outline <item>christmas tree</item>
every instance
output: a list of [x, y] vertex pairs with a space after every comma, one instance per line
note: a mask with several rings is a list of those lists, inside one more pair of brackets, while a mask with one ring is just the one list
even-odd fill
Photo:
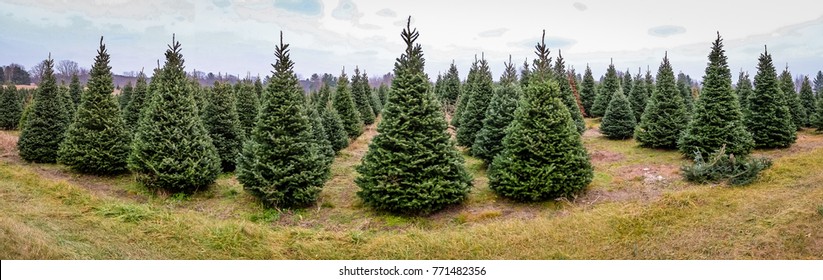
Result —
[[677, 142], [686, 126], [688, 122], [687, 114], [683, 98], [677, 87], [673, 71], [670, 63], [666, 54], [658, 70], [656, 84], [652, 95], [648, 103], [635, 132], [635, 138], [643, 147], [673, 149], [677, 147]]
[[772, 61], [771, 55], [766, 51], [759, 56], [758, 71], [754, 79], [754, 90], [749, 97], [749, 109], [746, 116], [746, 125], [748, 129], [752, 134], [757, 148], [766, 148], [787, 147], [794, 143], [796, 139], [796, 128], [792, 120], [791, 112], [786, 102], [785, 94], [782, 93]]

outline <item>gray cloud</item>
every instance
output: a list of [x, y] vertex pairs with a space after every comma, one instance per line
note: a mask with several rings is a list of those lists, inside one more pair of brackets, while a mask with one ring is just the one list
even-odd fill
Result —
[[503, 35], [504, 33], [508, 31], [508, 29], [506, 28], [498, 28], [500, 29], [496, 29], [484, 31], [479, 33], [478, 36], [483, 37], [499, 37]]
[[[564, 37], [548, 36], [545, 42], [548, 48], [553, 51], [553, 50], [567, 48], [577, 43], [577, 41], [573, 39]], [[508, 44], [509, 46], [526, 48], [527, 49], [533, 49], [538, 42], [539, 38], [529, 39], [511, 43]]]
[[389, 17], [395, 17], [397, 16], [396, 12], [388, 8], [386, 8], [381, 10], [376, 13], [378, 16]]
[[573, 5], [575, 9], [580, 10], [578, 11], [583, 11], [587, 10], [587, 5], [584, 4], [580, 2], [575, 2]]
[[648, 34], [653, 36], [660, 37], [666, 37], [679, 34], [682, 34], [686, 32], [685, 28], [681, 26], [667, 25], [662, 25], [660, 26], [653, 27], [648, 30]]

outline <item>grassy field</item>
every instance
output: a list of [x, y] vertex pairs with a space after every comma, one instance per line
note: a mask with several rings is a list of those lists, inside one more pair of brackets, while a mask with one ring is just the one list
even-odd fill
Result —
[[314, 207], [297, 210], [264, 210], [238, 183], [233, 174], [223, 174], [212, 188], [189, 196], [154, 193], [135, 183], [131, 175], [109, 178], [74, 174], [62, 166], [24, 163], [15, 155], [16, 132], [0, 132], [0, 231], [0, 259], [823, 259], [823, 135], [800, 131], [798, 143], [788, 149], [755, 152], [773, 159], [775, 163], [754, 184], [743, 187], [689, 184], [680, 179], [679, 166], [685, 162], [677, 152], [638, 148], [634, 141], [611, 141], [600, 136], [592, 119], [583, 137], [595, 167], [595, 179], [586, 192], [575, 198], [532, 204], [514, 203], [498, 197], [487, 187], [486, 166], [480, 161], [466, 155], [466, 167], [473, 173], [475, 186], [466, 202], [428, 217], [406, 217], [374, 212], [362, 205], [356, 196], [355, 169], [375, 132], [373, 126], [336, 158], [329, 180]]

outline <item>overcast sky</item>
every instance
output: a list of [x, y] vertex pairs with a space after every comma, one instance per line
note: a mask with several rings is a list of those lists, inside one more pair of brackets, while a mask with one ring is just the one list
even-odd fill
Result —
[[582, 72], [589, 63], [596, 76], [603, 75], [611, 57], [619, 70], [650, 67], [654, 74], [666, 50], [675, 69], [698, 79], [703, 76], [711, 43], [720, 31], [735, 79], [740, 68], [754, 74], [758, 56], [766, 45], [780, 71], [787, 63], [793, 74], [812, 74], [823, 69], [823, 0], [743, 1], [604, 1], [582, 0], [560, 1], [427, 1], [275, 0], [206, 1], [124, 0], [95, 1], [65, 0], [0, 0], [0, 65], [19, 63], [29, 68], [51, 54], [56, 61], [67, 59], [76, 61], [83, 67], [90, 69], [101, 34], [109, 50], [113, 72], [138, 71], [144, 67], [149, 74], [171, 41], [173, 32], [182, 44], [186, 70], [245, 75], [268, 74], [275, 59], [273, 53], [280, 31], [290, 45], [296, 72], [305, 77], [315, 73], [338, 73], [344, 65], [348, 71], [358, 66], [374, 76], [392, 71], [394, 61], [404, 49], [399, 35], [408, 16], [412, 16], [412, 26], [418, 29], [428, 72], [432, 79], [455, 59], [461, 76], [465, 78], [474, 56], [482, 53], [489, 62], [496, 81], [502, 72], [504, 63], [510, 54], [518, 68], [526, 58], [532, 61], [534, 47], [543, 29], [547, 29], [547, 45], [555, 57], [560, 49], [568, 65]]

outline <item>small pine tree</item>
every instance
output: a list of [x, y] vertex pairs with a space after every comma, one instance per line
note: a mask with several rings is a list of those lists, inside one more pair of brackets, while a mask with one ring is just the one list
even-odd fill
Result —
[[268, 84], [259, 116], [251, 137], [244, 146], [242, 156], [238, 160], [238, 179], [245, 189], [258, 198], [264, 205], [274, 207], [296, 207], [313, 204], [329, 175], [329, 167], [313, 134], [312, 121], [309, 117], [303, 91], [293, 71], [294, 62], [290, 60], [288, 44], [283, 44], [281, 31], [280, 43], [275, 49], [276, 60], [272, 77]]
[[222, 170], [228, 172], [235, 170], [237, 157], [240, 153], [242, 143], [245, 138], [242, 128], [240, 124], [239, 117], [236, 107], [236, 101], [232, 90], [231, 85], [215, 81], [210, 98], [210, 102], [206, 104], [204, 115], [204, 123], [208, 131], [221, 162]]
[[352, 96], [351, 90], [349, 86], [349, 81], [344, 71], [342, 71], [338, 81], [336, 92], [333, 103], [335, 109], [340, 116], [347, 134], [350, 139], [354, 139], [361, 135], [363, 131], [363, 123], [360, 118], [360, 116]]
[[384, 116], [377, 129], [379, 133], [373, 139], [357, 170], [360, 175], [354, 180], [361, 190], [357, 194], [365, 204], [379, 210], [407, 214], [428, 214], [466, 199], [471, 187], [471, 177], [464, 166], [463, 158], [455, 147], [447, 131], [447, 125], [438, 101], [428, 88], [428, 79], [424, 72], [424, 59], [420, 45], [414, 43], [418, 36], [417, 30], [412, 30], [407, 22], [407, 28], [401, 33], [406, 45], [405, 53], [398, 58], [394, 70], [395, 78], [393, 82], [390, 101], [384, 109]]
[[494, 95], [491, 100], [486, 113], [486, 117], [483, 121], [483, 127], [478, 133], [471, 149], [472, 155], [482, 159], [489, 164], [494, 158], [503, 148], [501, 144], [505, 134], [506, 129], [513, 119], [520, 95], [520, 89], [517, 83], [517, 74], [510, 58], [508, 63], [505, 64], [505, 71], [503, 75], [500, 79], [500, 86], [495, 88]]
[[122, 89], [120, 95], [118, 96], [118, 100], [119, 108], [124, 109], [130, 101], [133, 90], [133, 86], [130, 80]]
[[[258, 100], [264, 100], [264, 96], [263, 96], [266, 91], [264, 90], [263, 83], [262, 83], [260, 78], [259, 77], [255, 80], [254, 85], [254, 92], [256, 93]], [[261, 101], [259, 105], [261, 108], [262, 106], [262, 101]]]
[[58, 162], [62, 163], [79, 172], [99, 175], [116, 174], [127, 171], [127, 164], [126, 160], [129, 153], [130, 137], [121, 115], [120, 108], [111, 94], [114, 89], [109, 62], [110, 58], [103, 43], [103, 37], [101, 37], [100, 47], [90, 74], [89, 88], [83, 95], [74, 120], [68, 128], [65, 135], [65, 139], [60, 145], [58, 152]]
[[638, 73], [634, 80], [634, 84], [629, 95], [630, 104], [632, 109], [634, 113], [635, 120], [638, 121], [640, 120], [645, 109], [648, 97], [646, 88], [646, 81], [641, 77], [640, 70], [638, 67]]
[[561, 51], [559, 49], [558, 53], [558, 57], [554, 65], [554, 77], [556, 77], [561, 93], [561, 100], [571, 114], [579, 133], [585, 132], [585, 122], [579, 109], [570, 85]]
[[326, 130], [321, 116], [315, 106], [306, 105], [307, 112], [311, 122], [312, 130], [311, 130], [314, 142], [317, 148], [318, 153], [322, 155], [321, 159], [326, 166], [330, 166], [332, 163], [336, 154], [329, 139], [329, 135]]
[[138, 122], [138, 127], [133, 139], [131, 152], [128, 159], [128, 168], [137, 174], [138, 182], [152, 189], [163, 189], [174, 192], [191, 191], [206, 187], [213, 183], [220, 172], [221, 163], [215, 147], [200, 117], [191, 83], [186, 77], [180, 43], [173, 38], [173, 42], [165, 53], [166, 61], [159, 75], [155, 75], [151, 83], [156, 89], [151, 93], [149, 102]]
[[718, 38], [713, 42], [712, 49], [708, 57], [709, 61], [703, 80], [703, 93], [694, 105], [691, 119], [679, 143], [679, 149], [685, 157], [692, 158], [699, 153], [704, 159], [723, 147], [727, 153], [740, 157], [745, 157], [750, 153], [754, 145], [751, 134], [746, 129], [739, 103], [731, 85], [732, 77], [724, 51], [721, 37], [718, 32]]
[[521, 88], [526, 88], [524, 87], [528, 86], [530, 76], [531, 76], [531, 69], [528, 63], [528, 60], [526, 59], [521, 69], [520, 78], [519, 82]]
[[521, 98], [520, 103], [514, 114], [514, 119], [508, 128], [503, 143], [503, 150], [493, 161], [489, 169], [489, 185], [492, 190], [505, 197], [520, 201], [537, 201], [551, 199], [578, 193], [590, 183], [593, 177], [593, 170], [581, 137], [567, 108], [560, 99], [560, 91], [556, 81], [551, 79], [550, 60], [545, 43], [545, 30], [542, 42], [537, 44], [536, 50], [535, 70]]
[[812, 88], [808, 76], [804, 76], [800, 91], [800, 97], [801, 103], [805, 110], [808, 114], [803, 127], [810, 127], [817, 109], [816, 102]]
[[142, 72], [138, 74], [137, 81], [130, 99], [123, 112], [123, 118], [125, 122], [126, 128], [132, 136], [137, 129], [142, 110], [145, 107], [148, 100], [149, 93], [145, 75]]
[[451, 119], [451, 125], [456, 128], [461, 127], [462, 117], [467, 106], [469, 101], [471, 100], [471, 96], [474, 92], [474, 87], [477, 85], [476, 80], [478, 79], [479, 63], [475, 55], [475, 59], [470, 69], [466, 80], [458, 97], [456, 107]]
[[603, 86], [602, 90], [597, 91], [597, 94], [594, 101], [591, 112], [593, 117], [601, 117], [604, 115], [608, 105], [610, 103], [612, 94], [617, 91], [620, 86], [620, 80], [617, 74], [613, 63], [610, 63], [602, 85]]
[[752, 84], [748, 74], [741, 71], [739, 74], [738, 83], [737, 81], [735, 92], [738, 98], [741, 110], [745, 118], [749, 109], [749, 97], [752, 93]]
[[686, 126], [688, 122], [687, 112], [681, 95], [677, 87], [673, 71], [670, 63], [666, 54], [658, 70], [656, 86], [652, 95], [643, 114], [635, 132], [635, 139], [639, 142], [641, 146], [653, 148], [673, 149], [677, 147], [677, 142]]
[[76, 107], [72, 100], [70, 89], [69, 87], [65, 85], [63, 81], [61, 81], [62, 85], [59, 88], [59, 90], [61, 101], [60, 101], [63, 105], [69, 117], [70, 122], [72, 121], [76, 112]]
[[[442, 94], [441, 98], [443, 105], [449, 107], [454, 106], [456, 101], [458, 97], [461, 93], [461, 85], [460, 80], [459, 73], [454, 61], [452, 61], [448, 71], [444, 76]], [[385, 100], [383, 103], [385, 104]]]
[[771, 55], [766, 51], [759, 56], [758, 71], [754, 79], [754, 91], [749, 97], [749, 108], [746, 118], [746, 125], [748, 129], [752, 134], [757, 148], [766, 148], [787, 147], [794, 143], [796, 139], [796, 129], [792, 121], [791, 111], [787, 105], [785, 95], [781, 92], [775, 69], [773, 65]]
[[240, 126], [245, 137], [249, 137], [255, 124], [257, 116], [260, 106], [260, 102], [254, 88], [254, 84], [249, 80], [243, 82], [238, 92], [236, 92], [237, 110]]
[[823, 71], [818, 71], [816, 76], [813, 82], [814, 87], [813, 88], [816, 95], [818, 99], [823, 99]]
[[611, 139], [628, 139], [632, 137], [636, 125], [636, 121], [634, 116], [634, 112], [628, 99], [623, 93], [622, 87], [614, 93], [603, 118], [600, 127], [600, 131], [607, 137]]
[[382, 103], [381, 103], [376, 89], [371, 89], [369, 90], [370, 94], [370, 104], [375, 114], [375, 116], [379, 116], [381, 112], [383, 107]]
[[623, 90], [624, 95], [628, 96], [627, 97], [627, 99], [629, 94], [633, 89], [634, 81], [631, 76], [629, 69], [627, 69], [623, 74], [621, 85]]
[[676, 83], [683, 100], [686, 108], [687, 116], [691, 117], [692, 112], [694, 107], [694, 99], [691, 94], [691, 90], [690, 79], [682, 72], [678, 74]]
[[460, 126], [458, 127], [456, 138], [458, 144], [462, 146], [471, 147], [475, 140], [477, 133], [482, 129], [483, 123], [488, 106], [493, 94], [493, 78], [487, 62], [481, 55], [481, 59], [477, 65], [476, 77], [473, 85], [469, 87], [472, 92], [469, 95], [469, 99], [461, 116]]
[[358, 68], [355, 68], [354, 74], [351, 81], [351, 92], [361, 120], [366, 125], [374, 124], [375, 119], [375, 115], [370, 105], [368, 87], [368, 81], [363, 79]]
[[[389, 90], [388, 86], [384, 85], [386, 84], [381, 84], [378, 88], [378, 95], [383, 106], [384, 107], [386, 107], [388, 99], [387, 98]], [[459, 79], [458, 82], [459, 84]]]
[[31, 111], [27, 113], [17, 145], [20, 157], [24, 160], [39, 163], [56, 163], [58, 147], [63, 140], [66, 129], [71, 121], [58, 89], [53, 72], [53, 61], [50, 56], [43, 64], [44, 68], [41, 74], [41, 82], [35, 93], [34, 102], [30, 106]]
[[795, 85], [791, 74], [789, 71], [787, 66], [779, 77], [779, 81], [781, 90], [785, 96], [786, 103], [790, 110], [792, 117], [792, 121], [797, 130], [799, 130], [804, 126], [807, 121], [808, 117], [806, 112], [795, 89]]
[[581, 95], [581, 101], [585, 112], [588, 114], [587, 117], [594, 117], [591, 113], [592, 107], [595, 100], [596, 93], [595, 92], [595, 82], [591, 70], [591, 68], [587, 65], [583, 78], [580, 95]]
[[69, 94], [70, 96], [75, 109], [80, 106], [82, 91], [83, 93], [83, 89], [79, 81], [79, 76], [78, 78], [77, 73], [73, 73], [69, 87]]
[[816, 109], [814, 113], [811, 117], [811, 127], [816, 129], [817, 132], [823, 131], [823, 98], [818, 98], [816, 102]]
[[319, 111], [325, 131], [328, 137], [328, 140], [334, 152], [336, 153], [345, 148], [349, 145], [348, 137], [344, 128], [343, 123], [336, 111], [330, 106], [323, 106]]
[[23, 110], [22, 101], [19, 97], [15, 85], [7, 83], [4, 90], [0, 88], [0, 110], [0, 129], [9, 130], [17, 129], [21, 116]]

